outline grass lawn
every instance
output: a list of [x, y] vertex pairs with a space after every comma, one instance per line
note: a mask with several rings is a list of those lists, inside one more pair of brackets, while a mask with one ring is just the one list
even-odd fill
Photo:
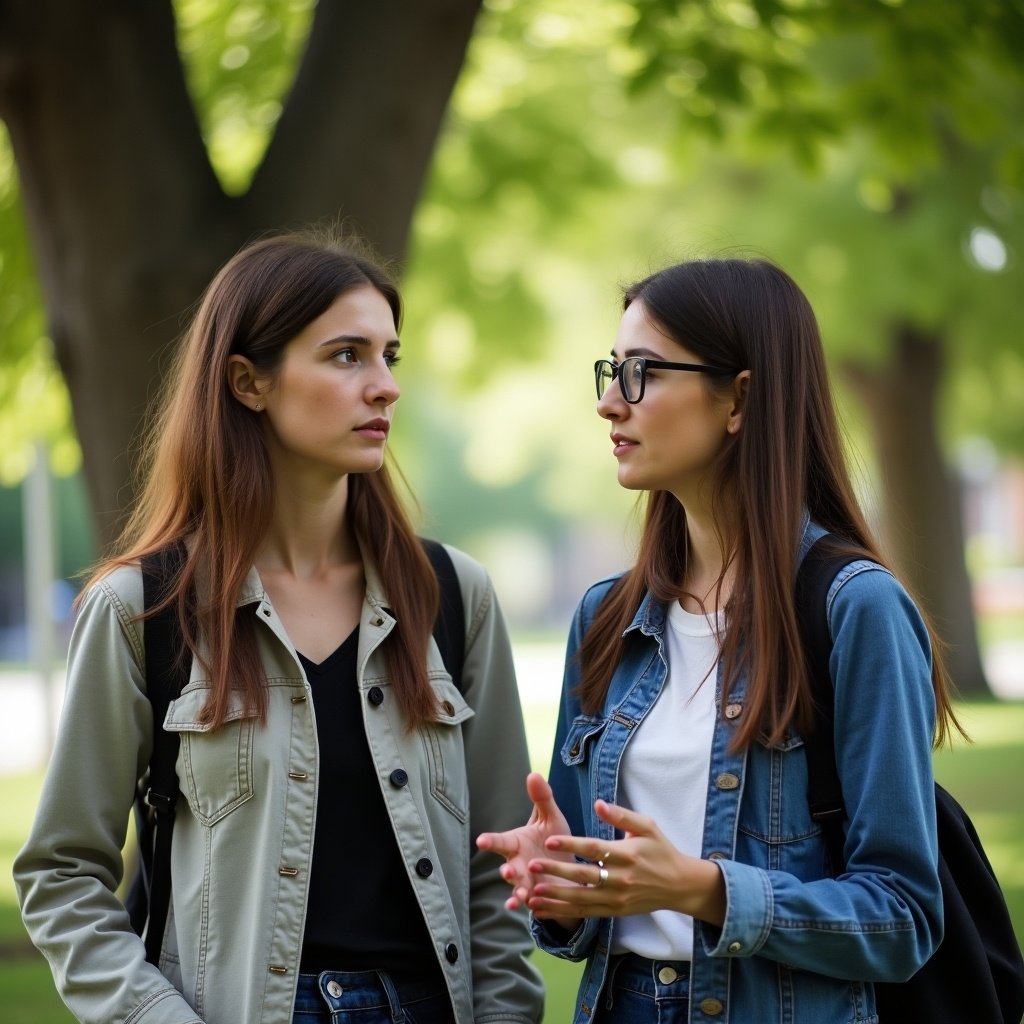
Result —
[[[963, 803], [973, 818], [1010, 904], [1019, 940], [1024, 941], [1024, 808], [1020, 796], [1020, 780], [1024, 775], [1024, 703], [981, 703], [961, 705], [962, 719], [976, 742], [935, 754], [936, 777]], [[24, 937], [11, 880], [11, 863], [28, 826], [42, 778], [38, 773], [0, 778], [0, 1005], [4, 1024], [73, 1024], [73, 1020], [54, 992], [48, 968]], [[548, 985], [546, 1024], [562, 1024], [571, 1018], [579, 968], [536, 951], [534, 958]], [[546, 766], [553, 713], [530, 715], [530, 743], [538, 767]]]

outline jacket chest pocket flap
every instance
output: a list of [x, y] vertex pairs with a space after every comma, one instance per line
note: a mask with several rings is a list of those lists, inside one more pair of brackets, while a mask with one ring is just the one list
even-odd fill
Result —
[[591, 755], [593, 744], [606, 727], [607, 721], [603, 717], [585, 716], [580, 716], [574, 719], [563, 744], [560, 753], [561, 759], [566, 766], [582, 766], [587, 762]]
[[420, 730], [427, 765], [431, 791], [434, 797], [462, 823], [468, 819], [469, 798], [467, 769], [461, 725], [476, 714], [447, 675], [442, 677], [431, 674], [431, 682], [439, 704], [439, 716], [434, 722]]
[[210, 689], [204, 686], [187, 689], [170, 704], [164, 723], [164, 729], [180, 735], [179, 783], [194, 814], [205, 825], [210, 827], [254, 795], [253, 776], [253, 745], [256, 717], [246, 706], [240, 694], [233, 694], [224, 724], [216, 730], [200, 719]]

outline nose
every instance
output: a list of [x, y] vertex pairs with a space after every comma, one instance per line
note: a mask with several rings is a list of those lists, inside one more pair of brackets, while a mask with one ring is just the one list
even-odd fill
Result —
[[374, 374], [369, 387], [369, 399], [371, 403], [386, 407], [396, 402], [401, 392], [398, 384], [389, 365], [384, 362]]
[[610, 420], [615, 420], [623, 417], [629, 408], [624, 399], [617, 379], [609, 382], [602, 396], [597, 400], [596, 410], [600, 417]]

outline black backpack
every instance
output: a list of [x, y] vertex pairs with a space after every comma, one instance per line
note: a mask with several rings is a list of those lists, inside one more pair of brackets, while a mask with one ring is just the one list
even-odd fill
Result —
[[[930, 959], [908, 982], [875, 984], [880, 1024], [1019, 1024], [1024, 1010], [1024, 963], [1003, 894], [974, 827], [965, 811], [944, 788], [934, 785], [938, 830], [939, 870], [944, 909], [944, 938]], [[815, 728], [805, 739], [808, 774], [808, 800], [812, 815], [822, 828], [833, 875], [843, 871], [843, 824], [845, 813], [835, 759], [834, 736], [834, 693], [829, 668], [831, 642], [826, 613], [827, 593], [838, 572], [852, 557], [835, 536], [825, 535], [811, 547], [797, 574], [796, 605], [815, 704]]]
[[[176, 609], [173, 605], [144, 620], [147, 692], [153, 711], [153, 750], [147, 772], [137, 787], [134, 808], [139, 854], [138, 865], [124, 901], [135, 933], [144, 937], [147, 961], [157, 966], [170, 900], [170, 850], [176, 803], [180, 792], [175, 767], [179, 745], [179, 735], [161, 728], [170, 702], [180, 694], [188, 679], [189, 659], [182, 656], [183, 645]], [[439, 610], [432, 632], [445, 666], [460, 692], [464, 659], [465, 615], [458, 576], [448, 551], [437, 541], [420, 539], [438, 579], [440, 593]], [[153, 607], [161, 600], [183, 564], [185, 550], [179, 544], [142, 558], [145, 608]]]

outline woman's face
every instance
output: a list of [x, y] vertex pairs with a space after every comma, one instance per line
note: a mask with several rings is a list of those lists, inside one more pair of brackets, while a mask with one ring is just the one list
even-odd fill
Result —
[[277, 373], [262, 394], [269, 454], [276, 470], [308, 472], [334, 478], [350, 473], [374, 472], [381, 467], [394, 407], [400, 391], [392, 372], [400, 346], [391, 309], [383, 295], [370, 285], [354, 288], [340, 295], [323, 314], [306, 326], [286, 347]]
[[[735, 386], [722, 395], [713, 394], [700, 372], [670, 369], [648, 370], [644, 396], [638, 404], [626, 404], [616, 378], [607, 388], [597, 406], [598, 414], [610, 422], [614, 456], [618, 463], [618, 482], [626, 489], [671, 491], [685, 504], [694, 497], [730, 436], [739, 430], [740, 415]], [[617, 362], [632, 355], [660, 361], [704, 363], [697, 355], [663, 334], [648, 318], [642, 301], [634, 301], [624, 312], [611, 356]]]

